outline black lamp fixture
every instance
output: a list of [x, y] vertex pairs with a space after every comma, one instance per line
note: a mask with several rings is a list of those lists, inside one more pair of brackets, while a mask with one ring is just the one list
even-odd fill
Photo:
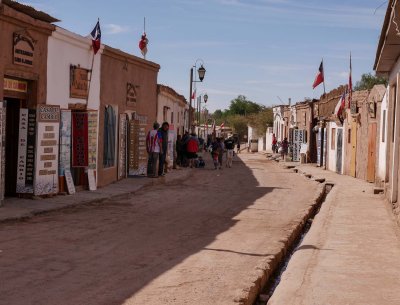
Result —
[[208, 97], [207, 93], [206, 95], [205, 93], [203, 97], [205, 103], [207, 103]]
[[206, 71], [206, 70], [203, 66], [202, 64], [201, 66], [198, 70], [199, 80], [202, 82], [204, 78]]

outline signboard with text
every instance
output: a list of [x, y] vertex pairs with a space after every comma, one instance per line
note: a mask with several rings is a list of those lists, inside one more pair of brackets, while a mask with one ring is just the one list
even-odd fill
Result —
[[32, 38], [27, 35], [20, 34], [18, 33], [14, 33], [13, 38], [13, 63], [17, 65], [20, 65], [28, 67], [32, 67], [34, 62], [34, 42]]
[[70, 68], [70, 97], [73, 98], [86, 99], [88, 98], [89, 78], [88, 79], [89, 74], [89, 70], [79, 67], [80, 66], [71, 65]]

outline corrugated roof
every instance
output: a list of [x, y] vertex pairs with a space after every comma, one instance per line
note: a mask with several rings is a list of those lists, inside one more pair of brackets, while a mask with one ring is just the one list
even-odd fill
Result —
[[53, 17], [48, 14], [41, 11], [39, 11], [32, 7], [24, 4], [22, 4], [12, 0], [2, 0], [2, 3], [14, 9], [31, 17], [35, 19], [49, 23], [59, 22], [60, 20], [57, 19]]

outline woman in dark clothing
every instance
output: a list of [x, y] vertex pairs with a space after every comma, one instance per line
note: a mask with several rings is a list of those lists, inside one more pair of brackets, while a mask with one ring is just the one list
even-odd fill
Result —
[[182, 166], [183, 164], [184, 151], [183, 150], [182, 138], [181, 135], [179, 135], [177, 136], [176, 145], [177, 159], [176, 161], [177, 165]]

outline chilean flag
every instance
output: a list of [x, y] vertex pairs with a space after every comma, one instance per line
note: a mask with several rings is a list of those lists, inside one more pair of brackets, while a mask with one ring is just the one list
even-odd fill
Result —
[[145, 57], [147, 53], [147, 47], [149, 40], [148, 40], [145, 32], [141, 37], [141, 40], [139, 42], [139, 47], [143, 56]]
[[100, 48], [101, 42], [101, 32], [99, 20], [98, 21], [95, 26], [91, 33], [92, 43], [94, 54], [98, 54], [97, 53]]
[[221, 123], [220, 128], [223, 129], [224, 127], [224, 123], [225, 122]]
[[346, 91], [344, 91], [342, 95], [335, 108], [335, 114], [342, 122], [342, 113], [345, 108], [346, 102]]
[[324, 82], [324, 74], [323, 67], [323, 63], [321, 60], [321, 63], [319, 67], [319, 70], [315, 78], [313, 85], [313, 89], [314, 89], [320, 84]]

